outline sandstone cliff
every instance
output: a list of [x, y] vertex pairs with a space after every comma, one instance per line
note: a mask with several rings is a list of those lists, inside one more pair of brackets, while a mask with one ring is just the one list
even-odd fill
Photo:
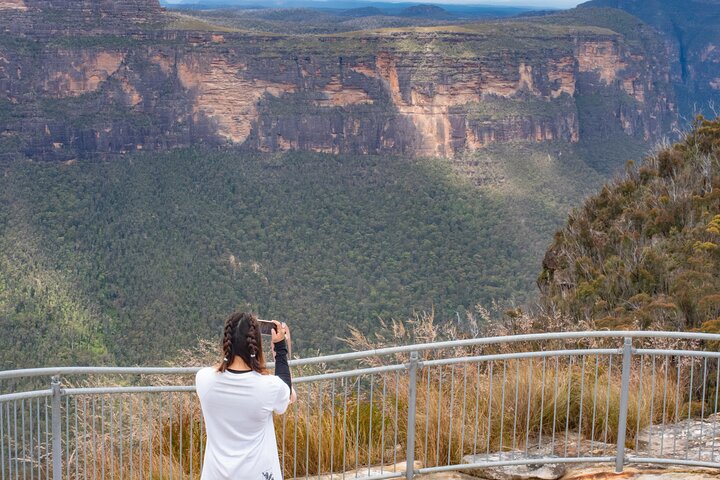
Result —
[[[14, 20], [3, 23], [0, 38], [0, 153], [19, 150], [32, 157], [67, 159], [96, 152], [115, 153], [141, 149], [161, 149], [197, 143], [227, 143], [265, 151], [308, 150], [337, 153], [377, 153], [451, 156], [496, 142], [557, 140], [573, 143], [582, 139], [581, 117], [595, 116], [600, 123], [614, 124], [629, 136], [648, 142], [666, 133], [675, 121], [674, 101], [669, 84], [669, 66], [662, 57], [638, 48], [610, 29], [593, 27], [532, 25], [518, 21], [467, 26], [358, 33], [339, 36], [294, 37], [170, 29], [158, 5], [136, 0], [117, 2], [75, 2], [70, 11], [91, 23], [88, 29], [71, 31], [72, 22], [50, 22], [67, 1], [61, 0], [11, 0], [6, 10]], [[595, 112], [589, 99], [599, 99], [610, 108]]]
[[[672, 65], [671, 78], [678, 100], [680, 113], [691, 119], [695, 113], [704, 113], [708, 116], [713, 116], [717, 109], [717, 103], [720, 98], [720, 21], [720, 3], [715, 0], [593, 0], [586, 3], [581, 7], [609, 7], [621, 9], [632, 14], [655, 28], [662, 33], [668, 45]], [[598, 12], [597, 8], [589, 8]]]
[[151, 19], [160, 12], [161, 8], [158, 2], [145, 0], [4, 0], [0, 4], [0, 10], [5, 5], [9, 9], [22, 10], [35, 15], [36, 20], [33, 25], [36, 32], [47, 28], [68, 22], [77, 27], [83, 22], [101, 25], [107, 30], [113, 22], [118, 26], [123, 26], [129, 22], [145, 22]]

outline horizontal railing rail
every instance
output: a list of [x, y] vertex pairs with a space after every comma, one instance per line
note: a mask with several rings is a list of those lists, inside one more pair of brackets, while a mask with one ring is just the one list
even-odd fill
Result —
[[[390, 347], [290, 360], [290, 366], [311, 365], [394, 355], [408, 353], [415, 351], [419, 352], [455, 348], [529, 342], [560, 340], [628, 338], [639, 339], [667, 339], [705, 341], [720, 341], [720, 334], [689, 332], [651, 331], [590, 331], [578, 332], [572, 331], [476, 338]], [[0, 371], [0, 381], [11, 378], [65, 375], [109, 374], [195, 374], [201, 367], [51, 367], [49, 368], [35, 368]], [[273, 363], [269, 361], [268, 366], [272, 367]]]
[[[720, 467], [718, 437], [720, 382], [720, 335], [678, 332], [591, 331], [532, 334], [416, 344], [292, 360], [299, 400], [276, 420], [276, 434], [285, 478], [335, 477], [394, 478], [454, 470], [463, 471], [506, 466], [585, 463], [613, 463], [619, 473], [628, 462]], [[192, 378], [200, 367], [61, 367], [3, 371], [0, 379], [0, 479], [198, 478], [202, 467], [205, 432]], [[50, 379], [49, 387], [37, 388], [43, 378]]]

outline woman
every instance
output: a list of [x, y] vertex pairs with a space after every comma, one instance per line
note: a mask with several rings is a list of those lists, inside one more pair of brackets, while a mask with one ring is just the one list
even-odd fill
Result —
[[266, 375], [260, 330], [256, 317], [252, 314], [236, 312], [226, 319], [222, 346], [224, 357], [220, 365], [201, 369], [196, 376], [196, 388], [200, 401], [207, 433], [207, 441], [201, 480], [282, 480], [272, 413], [283, 413], [294, 398], [287, 358], [288, 352], [286, 337], [289, 333], [287, 326], [274, 320], [276, 327], [272, 334], [273, 347], [275, 358], [275, 375]]

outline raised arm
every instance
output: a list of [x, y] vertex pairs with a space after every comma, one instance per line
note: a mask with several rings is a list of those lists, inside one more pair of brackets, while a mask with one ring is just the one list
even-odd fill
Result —
[[275, 375], [282, 379], [286, 384], [290, 390], [291, 394], [291, 403], [293, 400], [294, 391], [292, 387], [292, 379], [288, 361], [288, 347], [286, 337], [289, 333], [287, 325], [274, 321], [276, 328], [272, 333], [273, 351], [275, 362]]

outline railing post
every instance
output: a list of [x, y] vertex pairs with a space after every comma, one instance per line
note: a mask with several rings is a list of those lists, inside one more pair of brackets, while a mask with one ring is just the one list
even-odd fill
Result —
[[417, 373], [419, 356], [417, 351], [410, 352], [409, 375], [409, 388], [408, 411], [407, 433], [406, 446], [406, 480], [412, 480], [414, 476], [415, 436], [416, 399], [417, 397]]
[[52, 469], [53, 473], [52, 480], [62, 480], [62, 457], [61, 434], [61, 388], [59, 376], [53, 376], [51, 380], [51, 389], [52, 393], [51, 408], [51, 422], [52, 444]]
[[621, 385], [619, 413], [617, 442], [616, 465], [616, 473], [622, 473], [624, 467], [625, 453], [625, 445], [627, 422], [629, 395], [630, 371], [632, 356], [632, 338], [626, 336], [624, 340], [623, 351], [622, 376]]

